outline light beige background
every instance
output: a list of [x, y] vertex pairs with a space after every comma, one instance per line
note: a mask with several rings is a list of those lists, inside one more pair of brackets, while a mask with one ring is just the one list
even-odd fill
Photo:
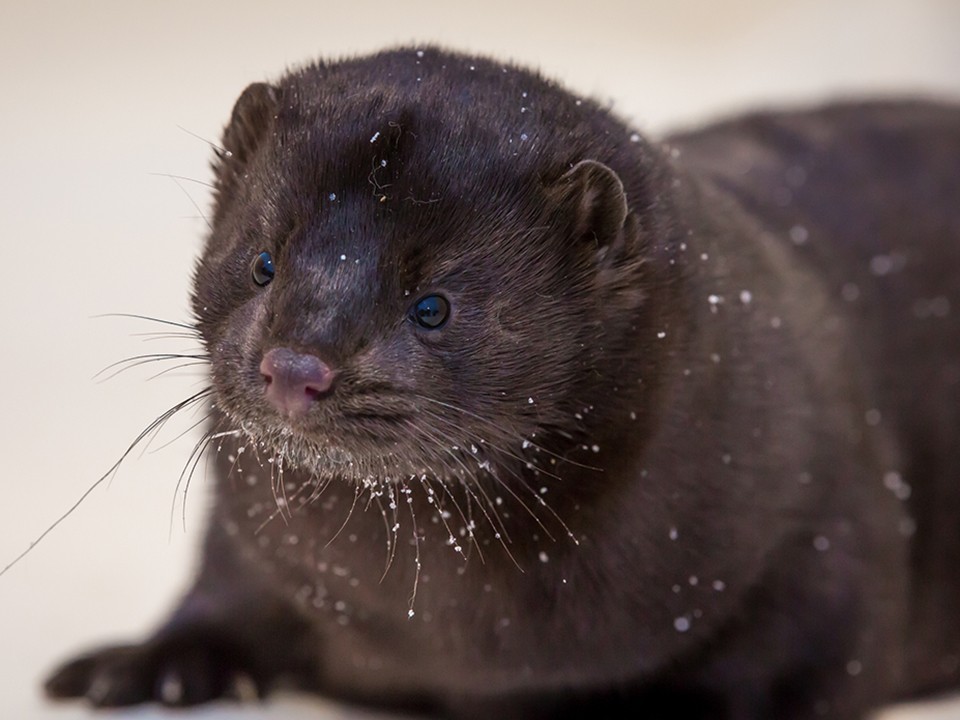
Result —
[[[208, 146], [188, 133], [216, 139], [235, 98], [248, 82], [276, 77], [286, 67], [321, 54], [334, 57], [401, 42], [430, 41], [522, 60], [582, 91], [604, 98], [651, 133], [748, 106], [803, 103], [847, 94], [938, 93], [960, 98], [960, 0], [745, 0], [659, 3], [490, 1], [314, 2], [1, 2], [0, 7], [0, 368], [0, 567], [20, 552], [110, 466], [143, 425], [197, 386], [199, 375], [183, 372], [148, 381], [151, 371], [132, 372], [100, 385], [90, 379], [98, 369], [127, 355], [182, 347], [133, 335], [155, 329], [133, 321], [90, 318], [101, 312], [134, 312], [184, 320], [191, 267], [206, 230], [194, 204], [206, 210], [209, 200], [205, 186], [153, 175], [160, 172], [208, 180]], [[192, 445], [188, 436], [163, 449], [132, 457], [109, 486], [102, 486], [28, 557], [0, 579], [0, 718], [87, 718], [81, 707], [51, 708], [41, 700], [37, 685], [51, 664], [83, 646], [143, 634], [170, 607], [192, 568], [207, 488], [200, 472], [189, 491], [185, 523], [169, 521], [177, 477]], [[196, 717], [303, 718], [361, 717], [340, 708], [288, 699], [257, 710], [207, 709]], [[890, 717], [960, 718], [960, 706], [945, 705]], [[187, 419], [160, 435], [157, 448], [189, 426]], [[120, 717], [155, 718], [163, 713], [149, 709]]]

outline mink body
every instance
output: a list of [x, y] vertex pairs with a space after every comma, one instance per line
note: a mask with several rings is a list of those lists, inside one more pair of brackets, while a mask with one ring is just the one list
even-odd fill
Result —
[[212, 231], [196, 270], [193, 307], [210, 358], [217, 488], [197, 581], [166, 624], [142, 644], [108, 648], [67, 663], [46, 684], [52, 697], [84, 697], [101, 707], [156, 701], [179, 706], [284, 686], [390, 708], [460, 718], [559, 718], [602, 710], [606, 717], [764, 719], [859, 718], [878, 704], [960, 686], [960, 325], [960, 108], [923, 102], [848, 103], [805, 112], [755, 114], [651, 144], [602, 107], [522, 69], [441, 51], [407, 49], [296, 70], [272, 85], [251, 85], [235, 106], [218, 158]]

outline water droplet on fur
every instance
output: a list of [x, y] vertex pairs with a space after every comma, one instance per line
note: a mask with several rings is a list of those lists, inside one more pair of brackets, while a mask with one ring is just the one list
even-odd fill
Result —
[[849, 282], [844, 284], [841, 290], [841, 297], [848, 302], [854, 302], [860, 297], [860, 289], [855, 283]]
[[871, 273], [879, 277], [889, 274], [893, 269], [893, 261], [891, 257], [886, 255], [878, 255], [871, 258], [869, 265]]
[[168, 705], [177, 705], [182, 701], [184, 692], [184, 685], [181, 677], [177, 672], [170, 671], [163, 676], [160, 688], [160, 695], [163, 702]]
[[885, 486], [888, 490], [895, 491], [902, 485], [902, 479], [900, 474], [895, 471], [889, 471], [884, 474], [883, 481]]

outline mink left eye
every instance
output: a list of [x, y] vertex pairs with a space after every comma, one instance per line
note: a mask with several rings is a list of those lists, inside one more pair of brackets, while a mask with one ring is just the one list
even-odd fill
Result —
[[268, 284], [274, 277], [275, 271], [270, 252], [264, 251], [257, 255], [254, 259], [251, 270], [252, 278], [257, 285], [262, 287]]
[[443, 325], [449, 317], [450, 309], [450, 304], [442, 295], [430, 295], [419, 300], [413, 308], [413, 316], [418, 325], [426, 329], [437, 329]]

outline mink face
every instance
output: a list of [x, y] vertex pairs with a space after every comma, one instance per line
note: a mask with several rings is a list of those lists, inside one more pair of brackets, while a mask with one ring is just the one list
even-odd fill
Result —
[[[574, 147], [593, 117], [570, 96], [547, 93], [547, 83], [527, 75], [517, 78], [517, 118], [470, 113], [477, 95], [503, 92], [503, 71], [489, 64], [478, 67], [468, 83], [445, 63], [469, 61], [446, 55], [394, 57], [383, 77], [352, 78], [350, 63], [293, 74], [277, 87], [253, 86], [238, 102], [217, 167], [217, 203], [213, 232], [196, 273], [194, 308], [211, 357], [217, 407], [253, 441], [314, 475], [389, 481], [419, 475], [462, 477], [503, 462], [528, 461], [526, 449], [545, 446], [558, 450], [583, 432], [583, 414], [596, 406], [613, 354], [641, 319], [643, 254], [635, 218], [628, 215], [624, 186], [615, 172], [597, 161], [578, 165], [587, 149]], [[295, 413], [271, 401], [265, 387], [274, 379], [263, 366], [280, 354], [324, 368], [321, 394], [313, 383]], [[566, 133], [571, 139], [570, 155], [541, 151], [549, 132]], [[631, 141], [624, 135], [592, 155], [612, 158]], [[538, 125], [535, 116], [548, 111], [564, 121], [553, 127]], [[453, 125], [451, 112], [465, 119]]]

